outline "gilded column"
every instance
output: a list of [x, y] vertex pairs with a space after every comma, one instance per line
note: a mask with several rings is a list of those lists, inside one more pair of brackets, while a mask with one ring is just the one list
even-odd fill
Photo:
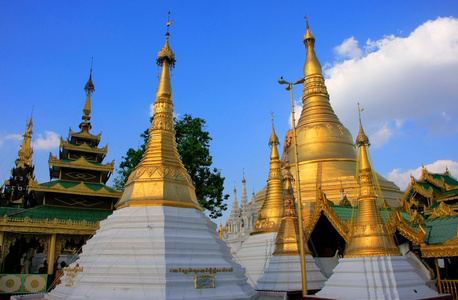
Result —
[[50, 239], [48, 251], [48, 260], [47, 258], [48, 264], [48, 268], [47, 273], [48, 275], [52, 275], [54, 271], [54, 265], [56, 258], [56, 249], [57, 233], [56, 235], [55, 233], [50, 236]]

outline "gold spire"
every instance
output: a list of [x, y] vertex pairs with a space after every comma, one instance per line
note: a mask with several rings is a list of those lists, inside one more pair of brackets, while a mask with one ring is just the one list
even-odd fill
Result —
[[[291, 182], [294, 180], [292, 174], [291, 175], [289, 165], [286, 165], [284, 177], [285, 185], [283, 200], [283, 214], [279, 230], [276, 239], [276, 245], [273, 254], [275, 256], [300, 255], [299, 234], [298, 222], [295, 205], [294, 192]], [[305, 254], [311, 254], [307, 246], [305, 244]]]
[[272, 116], [272, 133], [269, 141], [269, 145], [271, 148], [269, 176], [267, 182], [266, 200], [264, 202], [260, 211], [259, 211], [257, 223], [252, 234], [257, 234], [277, 231], [281, 220], [283, 203], [283, 188], [281, 168], [281, 163], [279, 159], [278, 148], [279, 143], [277, 135], [276, 137]]
[[[87, 97], [84, 108], [83, 109], [83, 115], [82, 119], [83, 121], [79, 126], [82, 132], [86, 132], [89, 133], [89, 132], [92, 127], [89, 121], [90, 121], [91, 117], [90, 118], [91, 108], [91, 96], [92, 94], [95, 90], [94, 85], [92, 81], [92, 63], [91, 61], [91, 66], [90, 75], [89, 79], [85, 86], [84, 90], [86, 91]], [[92, 60], [93, 62], [93, 57]]]
[[350, 238], [345, 251], [345, 257], [364, 257], [387, 256], [397, 256], [401, 255], [397, 247], [394, 242], [392, 235], [388, 232], [387, 227], [381, 215], [376, 203], [377, 195], [375, 189], [371, 165], [368, 154], [369, 141], [362, 128], [361, 122], [360, 125], [360, 133], [356, 141], [359, 151], [358, 160], [359, 158], [359, 167], [358, 171], [360, 190], [360, 198], [358, 202], [358, 212], [351, 229]]
[[32, 115], [27, 123], [27, 128], [24, 133], [23, 136], [23, 143], [22, 143], [20, 151], [18, 153], [18, 158], [16, 161], [16, 167], [20, 168], [24, 168], [27, 166], [31, 166], [32, 164], [32, 159], [33, 149], [31, 145], [33, 121]]
[[122, 197], [116, 205], [117, 209], [127, 206], [169, 206], [199, 209], [203, 210], [197, 201], [191, 178], [184, 167], [177, 151], [175, 133], [173, 122], [173, 113], [172, 92], [169, 69], [175, 65], [175, 56], [169, 46], [169, 33], [166, 33], [166, 45], [159, 53], [157, 59], [158, 66], [163, 66], [156, 95], [155, 111], [150, 130], [150, 134], [146, 149], [141, 161], [129, 177]]

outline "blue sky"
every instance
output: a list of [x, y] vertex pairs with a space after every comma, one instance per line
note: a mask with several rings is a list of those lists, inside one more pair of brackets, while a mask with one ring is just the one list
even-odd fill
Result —
[[[281, 143], [289, 126], [289, 93], [276, 83], [281, 75], [290, 82], [301, 78], [306, 53], [302, 40], [305, 30], [304, 15], [308, 15], [311, 29], [316, 38], [316, 53], [323, 66], [332, 106], [342, 122], [355, 137], [357, 133], [357, 101], [365, 109], [362, 116], [365, 129], [372, 142], [371, 154], [376, 170], [405, 188], [410, 173], [417, 174], [422, 164], [433, 170], [443, 171], [447, 165], [454, 175], [458, 176], [457, 140], [458, 136], [458, 18], [458, 3], [454, 1], [282, 1], [140, 1], [1, 1], [0, 32], [2, 39], [0, 50], [0, 181], [7, 179], [16, 159], [22, 135], [33, 107], [36, 177], [39, 182], [49, 181], [48, 161], [49, 153], [58, 154], [58, 136], [68, 137], [68, 127], [76, 131], [80, 122], [85, 99], [84, 87], [89, 75], [91, 57], [94, 57], [93, 81], [96, 90], [92, 98], [92, 134], [102, 133], [101, 146], [109, 144], [107, 163], [115, 158], [117, 166], [128, 148], [141, 144], [140, 133], [149, 126], [150, 105], [154, 102], [158, 80], [155, 58], [165, 41], [167, 12], [171, 10], [172, 20], [170, 44], [178, 59], [172, 80], [175, 112], [205, 118], [212, 139], [211, 148], [215, 167], [219, 168], [226, 179], [225, 192], [231, 194], [228, 205], [230, 211], [235, 180], [240, 199], [242, 172], [244, 168], [248, 192], [260, 190], [265, 185], [269, 167], [269, 149], [267, 145], [271, 129], [271, 110], [275, 116], [275, 127]], [[293, 98], [300, 104], [302, 90], [296, 86]]]

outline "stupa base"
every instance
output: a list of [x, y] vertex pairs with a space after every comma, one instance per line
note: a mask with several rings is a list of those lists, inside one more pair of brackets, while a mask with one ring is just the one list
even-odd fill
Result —
[[367, 257], [341, 258], [332, 275], [325, 283], [324, 288], [314, 296], [310, 296], [308, 299], [342, 299], [347, 300], [368, 299], [401, 299], [405, 300], [412, 299], [452, 299], [446, 295], [442, 295], [433, 290], [426, 285], [424, 280], [415, 272], [413, 267], [404, 256], [386, 256], [382, 257]]

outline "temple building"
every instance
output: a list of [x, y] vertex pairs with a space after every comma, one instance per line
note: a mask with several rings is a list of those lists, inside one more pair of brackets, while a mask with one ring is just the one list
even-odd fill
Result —
[[105, 185], [114, 168], [114, 162], [102, 164], [107, 152], [107, 147], [97, 148], [102, 135], [91, 135], [91, 97], [94, 90], [92, 71], [85, 88], [87, 95], [82, 117], [83, 121], [80, 125], [80, 132], [71, 131], [67, 140], [61, 138], [58, 158], [50, 154], [49, 162], [51, 182], [39, 183], [34, 180], [33, 173], [31, 140], [32, 128], [32, 119], [30, 119], [16, 165], [12, 172], [13, 176], [5, 185], [6, 197], [1, 201], [0, 233], [2, 272], [0, 276], [0, 293], [31, 293], [44, 292], [52, 284], [56, 270], [60, 269], [75, 259], [85, 241], [94, 234], [99, 225], [99, 221], [104, 219], [112, 213], [116, 201], [121, 197], [122, 193]]
[[231, 248], [231, 252], [235, 253], [239, 250], [241, 245], [249, 236], [256, 224], [258, 212], [254, 198], [254, 191], [253, 194], [253, 200], [250, 205], [248, 201], [245, 177], [243, 175], [242, 184], [241, 205], [239, 208], [237, 199], [236, 188], [234, 188], [234, 198], [229, 218], [227, 222], [225, 230], [220, 229], [220, 236]]
[[101, 222], [100, 228], [84, 247], [79, 259], [65, 270], [61, 283], [44, 298], [48, 299], [229, 299], [250, 299], [257, 293], [248, 283], [243, 269], [231, 259], [230, 249], [218, 236], [215, 223], [211, 222], [202, 212], [203, 208], [198, 203], [192, 181], [178, 154], [173, 119], [172, 89], [170, 71], [175, 65], [175, 55], [169, 46], [169, 34], [167, 29], [165, 46], [158, 54], [156, 62], [162, 68], [156, 95], [154, 115], [149, 133], [149, 139], [142, 160], [128, 178], [122, 198], [116, 204], [117, 210], [105, 220]]
[[[410, 264], [406, 256], [402, 255], [378, 208], [377, 200], [381, 195], [374, 178], [375, 174], [369, 156], [369, 140], [365, 134], [360, 122], [360, 131], [356, 140], [359, 152], [358, 161], [358, 175], [360, 190], [358, 196], [358, 210], [355, 218], [349, 226], [348, 242], [345, 249], [344, 257], [339, 259], [339, 264], [333, 269], [333, 275], [326, 281], [323, 289], [312, 298], [337, 299], [435, 299], [440, 298], [437, 292], [427, 286], [425, 281], [416, 273], [414, 266]], [[449, 299], [445, 295], [443, 299]]]

